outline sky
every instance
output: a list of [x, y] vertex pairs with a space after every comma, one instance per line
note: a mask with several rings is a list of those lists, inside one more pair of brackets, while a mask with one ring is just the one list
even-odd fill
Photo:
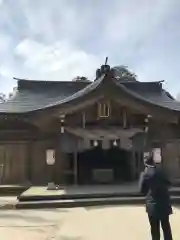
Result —
[[120, 65], [125, 65], [138, 75], [138, 80], [143, 81], [154, 81], [165, 80], [164, 87], [175, 96], [180, 92], [180, 29], [179, 25], [180, 21], [180, 0], [113, 0], [109, 1], [99, 0], [0, 0], [0, 92], [9, 93], [16, 86], [16, 82], [12, 77], [40, 80], [67, 80], [71, 81], [75, 76], [85, 76], [93, 80], [97, 68], [104, 63], [106, 55], [109, 57], [108, 62], [111, 66]]

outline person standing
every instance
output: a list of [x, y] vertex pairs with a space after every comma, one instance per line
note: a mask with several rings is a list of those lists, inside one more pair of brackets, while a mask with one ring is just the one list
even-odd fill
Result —
[[169, 188], [171, 184], [169, 180], [163, 171], [161, 167], [156, 167], [152, 156], [148, 157], [145, 161], [145, 169], [141, 174], [139, 184], [140, 192], [146, 196], [146, 211], [148, 215], [149, 223], [150, 223], [152, 240], [160, 240], [160, 223], [163, 231], [164, 239], [165, 240], [173, 240], [172, 235], [171, 228], [169, 220], [169, 215], [173, 214], [170, 198], [169, 192]]

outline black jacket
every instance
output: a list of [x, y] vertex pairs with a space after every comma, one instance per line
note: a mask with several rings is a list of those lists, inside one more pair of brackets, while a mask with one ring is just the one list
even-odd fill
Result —
[[146, 197], [146, 209], [147, 213], [151, 216], [155, 216], [159, 218], [163, 218], [163, 216], [166, 216], [172, 214], [172, 210], [169, 192], [169, 188], [171, 184], [170, 182], [162, 170], [162, 169], [155, 167], [151, 166], [147, 166], [141, 175], [139, 185], [141, 193], [142, 193], [147, 196]]

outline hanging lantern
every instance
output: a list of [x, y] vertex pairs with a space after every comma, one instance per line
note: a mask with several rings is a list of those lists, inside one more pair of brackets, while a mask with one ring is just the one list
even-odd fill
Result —
[[60, 132], [63, 133], [64, 133], [65, 130], [64, 127], [65, 118], [64, 120], [65, 116], [66, 115], [60, 115], [60, 125], [61, 123]]
[[93, 146], [96, 147], [98, 146], [98, 141], [96, 140], [93, 141]]
[[144, 121], [145, 125], [144, 128], [144, 132], [147, 133], [149, 129], [149, 120], [152, 116], [151, 115], [147, 115], [147, 116]]
[[153, 151], [153, 158], [155, 163], [161, 163], [162, 161], [162, 157], [161, 148], [154, 148]]
[[113, 141], [113, 146], [116, 147], [117, 147], [118, 144], [116, 140]]
[[111, 140], [110, 143], [111, 148], [115, 148], [120, 147], [120, 139], [114, 139], [116, 140]]
[[61, 128], [60, 132], [63, 133], [64, 133], [64, 126], [61, 126], [60, 130]]
[[54, 165], [55, 163], [55, 150], [53, 149], [47, 149], [46, 152], [46, 161], [47, 165]]

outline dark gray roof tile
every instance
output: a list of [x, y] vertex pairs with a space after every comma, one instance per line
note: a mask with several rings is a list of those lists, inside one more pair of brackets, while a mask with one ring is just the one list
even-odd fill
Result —
[[55, 104], [55, 103], [59, 104], [67, 98], [72, 98], [75, 94], [85, 90], [87, 86], [89, 87], [90, 84], [86, 82], [66, 82], [36, 81], [24, 80], [20, 80], [18, 84], [18, 89], [16, 94], [13, 99], [6, 101], [8, 102], [2, 103], [0, 105], [0, 112], [9, 113], [22, 113], [31, 111], [43, 108], [47, 106], [48, 105], [50, 106]]
[[[14, 98], [4, 103], [0, 103], [0, 113], [23, 113], [45, 108], [61, 104], [61, 103], [68, 102], [72, 100], [82, 96], [94, 90], [103, 80], [104, 76], [103, 76], [94, 82], [86, 82], [80, 81], [76, 82], [74, 81], [68, 82], [42, 81], [20, 80], [18, 82], [18, 90]], [[134, 81], [130, 82], [122, 81], [115, 81], [116, 85], [131, 95], [144, 101], [147, 102], [176, 111], [180, 111], [180, 102], [173, 100], [171, 96], [164, 90], [163, 90], [160, 82], [142, 82]]]

